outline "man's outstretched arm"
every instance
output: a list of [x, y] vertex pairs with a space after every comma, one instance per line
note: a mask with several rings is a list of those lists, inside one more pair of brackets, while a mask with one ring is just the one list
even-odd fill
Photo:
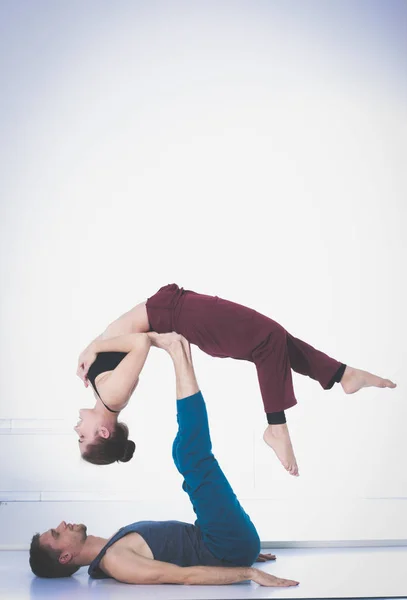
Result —
[[101, 562], [100, 566], [107, 574], [121, 582], [132, 584], [173, 584], [196, 585], [221, 585], [237, 583], [247, 580], [251, 580], [263, 586], [272, 587], [285, 587], [297, 585], [297, 581], [279, 578], [258, 569], [250, 567], [209, 567], [205, 566], [181, 567], [172, 564], [150, 559], [140, 556], [126, 548], [105, 555]]

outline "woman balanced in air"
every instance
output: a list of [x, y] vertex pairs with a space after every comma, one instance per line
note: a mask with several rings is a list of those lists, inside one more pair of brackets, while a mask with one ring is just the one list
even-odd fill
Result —
[[79, 436], [79, 445], [84, 459], [95, 464], [107, 464], [119, 461], [127, 462], [132, 456], [136, 445], [129, 438], [126, 424], [118, 422], [118, 415], [127, 404], [138, 383], [139, 376], [156, 333], [177, 332], [211, 356], [246, 360], [255, 364], [268, 425], [262, 438], [272, 448], [287, 471], [297, 477], [298, 469], [286, 421], [285, 411], [296, 404], [291, 371], [306, 375], [319, 382], [323, 389], [329, 389], [336, 383], [340, 383], [346, 394], [351, 394], [365, 387], [395, 388], [396, 384], [391, 381], [341, 363], [293, 336], [275, 321], [247, 307], [216, 297], [195, 293], [171, 284], [163, 287], [145, 302], [140, 303], [108, 326], [104, 333], [93, 341], [80, 355], [77, 373], [87, 387], [91, 382], [96, 400], [95, 408], [80, 410], [80, 419], [75, 429]]

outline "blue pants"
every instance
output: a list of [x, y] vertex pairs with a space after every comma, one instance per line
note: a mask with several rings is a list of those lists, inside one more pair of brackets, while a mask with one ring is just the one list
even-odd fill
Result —
[[202, 394], [199, 392], [194, 395], [177, 401], [177, 410], [178, 432], [173, 444], [173, 459], [178, 470], [184, 478], [183, 489], [188, 494], [197, 517], [195, 524], [201, 529], [204, 542], [212, 554], [216, 557], [237, 566], [251, 565], [256, 559], [260, 550], [260, 540], [254, 525], [240, 504], [211, 450], [211, 442], [206, 407]]

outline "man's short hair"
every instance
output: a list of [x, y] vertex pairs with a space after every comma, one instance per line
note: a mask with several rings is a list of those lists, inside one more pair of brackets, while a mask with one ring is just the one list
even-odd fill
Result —
[[53, 578], [68, 577], [72, 575], [80, 568], [79, 566], [70, 564], [64, 565], [59, 562], [59, 559], [61, 552], [53, 550], [50, 546], [40, 544], [40, 534], [38, 533], [33, 536], [31, 543], [29, 563], [32, 571], [37, 577]]

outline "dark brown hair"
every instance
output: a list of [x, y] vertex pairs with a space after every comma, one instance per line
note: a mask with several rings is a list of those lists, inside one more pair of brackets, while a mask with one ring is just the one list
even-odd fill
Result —
[[123, 423], [119, 422], [111, 434], [107, 439], [98, 436], [95, 442], [88, 445], [86, 451], [82, 454], [82, 458], [88, 462], [98, 465], [103, 465], [110, 464], [114, 462], [128, 462], [133, 456], [136, 446], [134, 442], [128, 439], [128, 427]]
[[62, 551], [54, 551], [50, 546], [40, 544], [40, 534], [38, 533], [33, 536], [31, 543], [29, 561], [32, 572], [38, 577], [51, 578], [69, 577], [75, 573], [80, 567], [76, 565], [66, 564], [65, 566], [58, 561]]

